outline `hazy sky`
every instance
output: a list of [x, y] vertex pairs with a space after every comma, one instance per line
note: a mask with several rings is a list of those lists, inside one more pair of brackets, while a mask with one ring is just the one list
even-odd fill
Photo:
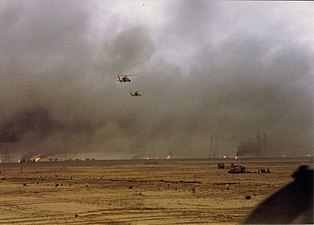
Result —
[[[268, 156], [313, 154], [314, 44], [314, 4], [310, 2], [263, 2], [190, 0], [94, 1], [72, 1], [32, 0], [24, 1], [0, 0], [0, 143], [0, 152], [9, 152], [23, 158], [39, 154], [48, 156], [65, 152], [105, 158], [143, 158], [147, 156], [164, 157], [170, 149], [175, 157], [209, 157], [210, 133], [216, 133], [220, 157], [225, 154], [233, 156], [242, 142], [255, 137], [257, 132], [267, 132]], [[120, 73], [136, 74], [131, 83], [119, 83], [116, 76]], [[143, 97], [130, 97], [129, 91], [141, 90]]]

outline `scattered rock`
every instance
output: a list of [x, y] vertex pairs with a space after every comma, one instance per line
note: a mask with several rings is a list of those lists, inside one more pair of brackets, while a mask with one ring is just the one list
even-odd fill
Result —
[[129, 189], [132, 189], [134, 187], [130, 186], [129, 185]]
[[252, 196], [248, 195], [246, 196], [245, 197], [246, 201], [247, 200], [251, 199], [251, 197]]
[[75, 217], [78, 217], [78, 214], [75, 214]]
[[28, 184], [24, 183], [23, 182], [23, 186], [26, 186]]
[[59, 185], [60, 184], [55, 184], [55, 187], [58, 187]]

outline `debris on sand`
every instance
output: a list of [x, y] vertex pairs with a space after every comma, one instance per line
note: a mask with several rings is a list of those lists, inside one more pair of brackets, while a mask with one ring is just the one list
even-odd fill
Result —
[[251, 199], [251, 197], [252, 196], [248, 195], [246, 196], [245, 197], [246, 201], [247, 200]]
[[23, 182], [23, 186], [26, 186], [28, 184], [24, 183]]
[[228, 172], [229, 173], [246, 173], [246, 168], [244, 166], [238, 165], [234, 165], [233, 168], [232, 166]]
[[260, 168], [258, 171], [258, 173], [271, 173], [270, 169], [269, 168], [265, 169], [266, 168]]
[[160, 182], [169, 183], [176, 183], [174, 184], [181, 183], [195, 183], [200, 184], [201, 182], [200, 181], [192, 180], [186, 180], [174, 181], [160, 180]]
[[226, 165], [223, 163], [218, 163], [217, 166], [218, 169], [229, 169], [228, 172], [229, 173], [235, 174], [244, 173], [271, 173], [270, 169], [268, 168], [260, 168], [256, 171], [258, 172], [252, 172], [246, 169], [246, 167], [244, 166], [231, 163], [230, 165]]
[[240, 184], [240, 182], [219, 182], [217, 183], [212, 183], [215, 185], [227, 185], [236, 184]]
[[227, 165], [223, 163], [218, 163], [217, 166], [218, 169], [231, 169], [233, 167], [239, 166], [237, 165], [233, 163], [232, 163], [229, 165]]

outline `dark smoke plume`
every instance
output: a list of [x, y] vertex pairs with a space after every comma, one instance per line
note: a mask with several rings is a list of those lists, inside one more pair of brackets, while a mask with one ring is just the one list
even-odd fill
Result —
[[0, 143], [15, 143], [21, 141], [26, 134], [31, 133], [43, 139], [55, 133], [60, 132], [69, 132], [77, 134], [88, 131], [92, 131], [92, 126], [86, 122], [82, 121], [66, 122], [58, 121], [52, 118], [47, 109], [41, 108], [35, 108], [29, 110], [19, 111], [11, 118], [4, 121], [0, 126]]
[[17, 112], [13, 117], [6, 120], [0, 124], [0, 143], [15, 143], [20, 141], [26, 133], [30, 132], [34, 132], [43, 139], [51, 132], [56, 129], [60, 128], [60, 124], [50, 118], [48, 111], [41, 108], [36, 108], [36, 109], [21, 111]]
[[[19, 158], [23, 156], [48, 155], [69, 153], [108, 158], [143, 158], [150, 155], [161, 157], [171, 151], [177, 157], [208, 157], [210, 144], [210, 132], [216, 133], [219, 141], [219, 153], [235, 154], [238, 145], [243, 139], [254, 138], [257, 131], [264, 130], [274, 146], [268, 156], [275, 156], [287, 153], [294, 155], [304, 155], [313, 150], [313, 70], [313, 48], [289, 28], [289, 22], [284, 13], [282, 18], [273, 19], [273, 5], [260, 2], [265, 7], [254, 7], [253, 3], [240, 2], [236, 7], [243, 7], [232, 15], [233, 2], [181, 1], [164, 2], [164, 19], [148, 14], [139, 14], [150, 7], [150, 3], [144, 4], [130, 3], [134, 12], [133, 20], [126, 19], [130, 12], [119, 11], [113, 6], [124, 2], [111, 3], [100, 1], [66, 1], [61, 4], [58, 0], [36, 1], [11, 1], [1, 1], [0, 14], [0, 151], [12, 153]], [[131, 83], [123, 84], [116, 81], [119, 73], [136, 74]], [[133, 99], [128, 92], [140, 90], [144, 95]], [[277, 144], [286, 140], [295, 144]], [[249, 17], [257, 11], [260, 17]], [[263, 17], [264, 27], [258, 19]]]
[[238, 156], [248, 156], [255, 157], [257, 153], [257, 145], [256, 140], [252, 139], [246, 141], [241, 143], [238, 147], [238, 150], [236, 154]]

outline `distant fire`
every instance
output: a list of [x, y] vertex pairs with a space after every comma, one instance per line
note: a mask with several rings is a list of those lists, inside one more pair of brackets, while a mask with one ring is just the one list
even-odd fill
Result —
[[239, 158], [239, 156], [235, 156], [235, 160], [238, 160]]
[[39, 162], [41, 159], [42, 158], [38, 155], [39, 156], [36, 156], [34, 160], [35, 162]]
[[172, 154], [170, 149], [166, 157], [167, 160], [171, 160], [172, 158]]
[[226, 154], [225, 156], [224, 154], [223, 158], [227, 158]]

